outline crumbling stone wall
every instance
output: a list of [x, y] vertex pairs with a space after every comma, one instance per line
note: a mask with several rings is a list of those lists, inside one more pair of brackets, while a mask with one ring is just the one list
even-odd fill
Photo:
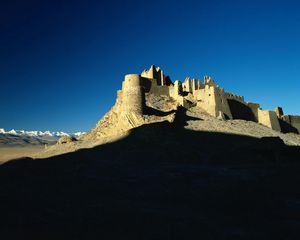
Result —
[[280, 126], [279, 121], [275, 112], [276, 111], [263, 110], [259, 109], [258, 112], [258, 122], [272, 129], [277, 131], [281, 131], [281, 130]]
[[298, 133], [300, 133], [300, 116], [292, 115], [286, 115], [282, 116], [282, 119], [289, 124], [294, 128], [297, 129]]
[[237, 100], [238, 101], [245, 102], [244, 99], [244, 97], [242, 96], [237, 95], [230, 93], [225, 93], [227, 92], [224, 93], [226, 98], [229, 99]]
[[165, 85], [161, 86], [160, 86], [155, 82], [157, 81], [153, 81], [150, 89], [150, 93], [158, 95], [163, 95], [170, 96], [170, 86]]
[[257, 118], [251, 108], [245, 103], [241, 101], [233, 99], [227, 99], [233, 119], [240, 119], [244, 120], [257, 122]]
[[122, 85], [122, 99], [121, 110], [122, 108], [121, 114], [123, 118], [123, 120], [127, 120], [129, 124], [133, 127], [140, 126], [143, 122], [143, 114], [146, 104], [144, 87], [142, 85], [142, 80], [139, 74], [129, 74], [127, 75], [126, 75]]
[[197, 101], [197, 105], [207, 112], [211, 115], [217, 117], [219, 116], [221, 111], [227, 118], [228, 118], [232, 119], [232, 115], [226, 98], [224, 94], [224, 91], [215, 86], [211, 85], [205, 85], [205, 88], [201, 89], [195, 91], [194, 95], [195, 95]]
[[123, 112], [128, 113], [134, 113], [138, 115], [143, 115], [143, 110], [145, 106], [145, 94], [144, 89], [141, 85], [141, 79], [139, 75], [137, 74], [129, 74], [127, 75], [126, 75], [122, 85], [122, 108]]
[[204, 85], [200, 80], [194, 79], [189, 78], [191, 77], [187, 77], [182, 84], [182, 88], [184, 92], [190, 93], [194, 94], [195, 91], [201, 89], [205, 88], [204, 87]]
[[260, 104], [249, 102], [245, 104], [247, 104], [247, 105], [251, 110], [255, 119], [255, 122], [258, 122], [258, 111], [260, 108]]
[[163, 86], [167, 84], [167, 79], [163, 72], [159, 67], [154, 67], [156, 66], [152, 65], [149, 70], [145, 70], [141, 73], [141, 77], [152, 79], [155, 79], [158, 86]]
[[[244, 101], [245, 97], [226, 92], [221, 88], [217, 86], [211, 77], [207, 76], [204, 77], [204, 82], [187, 77], [183, 83], [176, 81], [173, 85], [170, 80], [169, 84], [166, 83], [166, 78], [161, 69], [152, 65], [150, 69], [142, 72], [140, 78], [146, 80], [148, 86], [143, 88], [148, 92], [157, 95], [165, 95], [171, 97], [176, 100], [178, 104], [187, 108], [196, 104], [198, 106], [211, 115], [215, 117], [221, 117], [227, 119], [241, 119], [258, 122], [275, 130], [280, 131], [281, 129], [279, 121], [279, 118], [283, 121], [287, 121], [285, 118], [278, 117], [274, 111], [261, 110], [259, 104], [255, 103], [248, 103]], [[294, 118], [293, 123], [297, 128], [300, 128], [298, 118]], [[290, 117], [288, 118], [291, 125], [292, 125]], [[131, 106], [134, 108], [137, 103]]]
[[146, 114], [147, 109], [145, 96], [146, 92], [150, 96], [165, 97], [174, 101], [175, 105], [187, 108], [197, 105], [209, 114], [215, 117], [220, 117], [223, 119], [241, 119], [258, 122], [277, 131], [282, 131], [281, 126], [289, 125], [293, 131], [297, 128], [300, 133], [300, 116], [286, 116], [278, 110], [277, 113], [273, 111], [261, 110], [259, 104], [255, 103], [248, 103], [244, 101], [244, 97], [226, 92], [221, 87], [217, 86], [211, 77], [205, 76], [203, 82], [198, 80], [187, 77], [183, 83], [178, 80], [173, 84], [169, 77], [166, 77], [161, 69], [152, 65], [149, 70], [145, 70], [140, 74], [130, 74], [126, 75], [122, 84], [122, 90], [118, 90], [118, 95], [116, 103], [112, 109], [103, 118], [96, 126], [96, 131], [102, 135], [107, 134], [100, 129], [108, 129], [108, 126], [116, 131], [124, 131], [143, 124], [147, 122], [146, 118], [150, 119], [149, 110]]

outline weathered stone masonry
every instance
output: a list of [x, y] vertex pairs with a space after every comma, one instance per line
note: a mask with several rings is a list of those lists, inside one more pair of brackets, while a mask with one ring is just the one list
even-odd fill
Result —
[[183, 83], [177, 80], [173, 83], [169, 77], [164, 75], [164, 72], [158, 67], [152, 65], [149, 70], [145, 70], [140, 74], [130, 74], [126, 75], [121, 90], [119, 94], [122, 99], [122, 114], [132, 122], [137, 121], [143, 117], [143, 110], [145, 106], [145, 93], [150, 93], [156, 95], [165, 95], [177, 101], [178, 105], [188, 108], [191, 106], [198, 106], [212, 116], [227, 119], [242, 119], [257, 122], [277, 131], [290, 132], [300, 132], [300, 116], [284, 115], [282, 109], [278, 108], [274, 111], [261, 109], [258, 103], [245, 102], [244, 97], [229, 93], [215, 84], [214, 80], [210, 76], [205, 76], [203, 81], [196, 79], [186, 78]]

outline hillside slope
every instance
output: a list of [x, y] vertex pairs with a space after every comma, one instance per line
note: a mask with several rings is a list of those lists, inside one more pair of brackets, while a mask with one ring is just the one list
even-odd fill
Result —
[[285, 145], [279, 138], [258, 138], [241, 135], [187, 129], [197, 121], [203, 121], [180, 112], [172, 123], [164, 122], [143, 125], [129, 131], [127, 135], [115, 141], [91, 148], [44, 159], [21, 159], [8, 162], [0, 167], [1, 204], [0, 208], [1, 236], [5, 239], [116, 239], [201, 239], [297, 239], [300, 235], [299, 191], [300, 151], [299, 147]]
[[[179, 118], [186, 123], [182, 126], [187, 130], [191, 130], [195, 132], [206, 132], [211, 133], [239, 135], [257, 138], [270, 137], [279, 137], [286, 145], [295, 146], [300, 146], [300, 135], [292, 133], [282, 133], [271, 129], [258, 123], [244, 120], [224, 120], [213, 117], [208, 114], [199, 107], [194, 107], [187, 109], [178, 106], [173, 101], [169, 100], [168, 104], [163, 104], [167, 101], [164, 96], [158, 97], [148, 96], [147, 100], [148, 110], [151, 114], [149, 115], [145, 115], [145, 119], [151, 119], [146, 122], [141, 123], [141, 125], [147, 125], [166, 121], [175, 127]], [[49, 147], [35, 156], [39, 158], [43, 158], [61, 154], [78, 150], [82, 148], [89, 148], [100, 145], [117, 141], [127, 136], [134, 127], [119, 123], [123, 121], [118, 115], [114, 108], [107, 113], [91, 131], [79, 138], [79, 141], [69, 143], [61, 145], [56, 145]]]

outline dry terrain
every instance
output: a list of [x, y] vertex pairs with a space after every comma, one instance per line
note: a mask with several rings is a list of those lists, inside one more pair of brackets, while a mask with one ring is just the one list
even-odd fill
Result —
[[[221, 134], [227, 134], [239, 136], [246, 136], [259, 139], [265, 137], [277, 137], [283, 141], [283, 143], [289, 146], [300, 146], [300, 134], [289, 133], [285, 134], [271, 129], [258, 123], [242, 120], [222, 120], [211, 116], [196, 106], [187, 110], [183, 109], [178, 111], [176, 113], [171, 113], [172, 117], [171, 118], [173, 126], [181, 122], [179, 121], [184, 121], [183, 128], [200, 134], [203, 132]], [[83, 148], [90, 148], [117, 141], [126, 137], [130, 134], [130, 129], [122, 132], [118, 131], [117, 127], [108, 125], [112, 121], [108, 118], [106, 125], [100, 131], [107, 133], [98, 138], [94, 137], [97, 133], [93, 132], [97, 127], [88, 133], [88, 138], [84, 136], [77, 141], [61, 145], [53, 145], [35, 155], [38, 158], [44, 158], [70, 152], [73, 152]], [[156, 99], [151, 106], [164, 111], [171, 111], [174, 107], [172, 104], [168, 106], [160, 104], [162, 102]], [[168, 122], [165, 117], [157, 117], [156, 121], [160, 122], [164, 120]], [[98, 122], [102, 124], [103, 119]], [[108, 133], [105, 129], [109, 129]]]
[[300, 239], [300, 135], [277, 132], [257, 123], [240, 120], [222, 120], [212, 117], [196, 107], [187, 110], [183, 108], [176, 109], [171, 101], [164, 105], [159, 97], [151, 100], [148, 95], [148, 112], [156, 115], [145, 115], [145, 123], [130, 129], [127, 122], [122, 122], [115, 107], [102, 118], [94, 129], [76, 141], [66, 139], [36, 154], [34, 158], [24, 158], [5, 162], [0, 167], [0, 232], [3, 239], [123, 239], [208, 239], [254, 239], [258, 240], [275, 239], [296, 240]]
[[189, 129], [190, 121], [202, 121], [185, 115], [175, 119], [174, 123], [163, 122], [144, 125], [130, 131], [118, 140], [93, 147], [48, 158], [35, 160], [28, 158], [6, 162], [0, 166], [0, 187], [1, 191], [0, 220], [1, 238], [6, 239], [162, 239], [278, 239], [297, 240], [300, 235], [300, 196], [299, 191], [300, 177], [300, 148], [286, 145], [278, 138], [260, 138], [243, 135], [223, 133], [212, 131], [196, 131]]
[[0, 146], [0, 164], [9, 160], [15, 159], [23, 157], [33, 157], [40, 152], [44, 150], [44, 146], [38, 145], [30, 145], [28, 146]]

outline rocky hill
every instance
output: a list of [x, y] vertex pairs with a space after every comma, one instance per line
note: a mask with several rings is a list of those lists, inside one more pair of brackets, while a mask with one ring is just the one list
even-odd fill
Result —
[[[298, 190], [300, 182], [300, 135], [296, 133], [297, 122], [286, 120], [282, 112], [259, 110], [257, 105], [246, 103], [242, 97], [228, 94], [217, 87], [209, 78], [205, 84], [198, 84], [196, 92], [192, 94], [187, 83], [182, 85], [177, 81], [173, 84], [170, 79], [161, 73], [153, 79], [151, 73], [159, 73], [160, 69], [153, 68], [139, 75], [127, 75], [113, 107], [96, 125], [92, 130], [78, 138], [64, 136], [54, 145], [49, 147], [33, 158], [25, 158], [9, 161], [0, 166], [0, 176], [1, 202], [0, 206], [1, 238], [6, 239], [183, 239], [285, 239], [289, 240], [300, 239], [300, 195]], [[236, 102], [232, 105], [228, 104], [233, 98]], [[207, 94], [207, 99], [200, 94]]]
[[[244, 97], [225, 92], [224, 89], [220, 88], [211, 78], [206, 76], [203, 83], [202, 81], [188, 78], [182, 83], [178, 80], [173, 83], [168, 76], [164, 75], [161, 69], [151, 65], [150, 70], [146, 70], [141, 74], [130, 74], [126, 75], [122, 84], [122, 89], [118, 91], [116, 101], [114, 105], [99, 121], [94, 128], [87, 133], [78, 138], [79, 141], [71, 141], [65, 144], [58, 144], [47, 149], [36, 157], [47, 157], [72, 151], [75, 151], [82, 148], [88, 148], [115, 141], [121, 139], [129, 134], [130, 130], [143, 125], [147, 125], [166, 121], [176, 127], [175, 119], [179, 114], [181, 119], [189, 119], [183, 128], [198, 132], [222, 133], [249, 136], [257, 138], [268, 137], [278, 137], [287, 145], [300, 145], [300, 136], [298, 133], [298, 116], [284, 115], [281, 108], [277, 108], [276, 111], [262, 110], [257, 103], [244, 102]], [[287, 118], [294, 119], [288, 121]]]

